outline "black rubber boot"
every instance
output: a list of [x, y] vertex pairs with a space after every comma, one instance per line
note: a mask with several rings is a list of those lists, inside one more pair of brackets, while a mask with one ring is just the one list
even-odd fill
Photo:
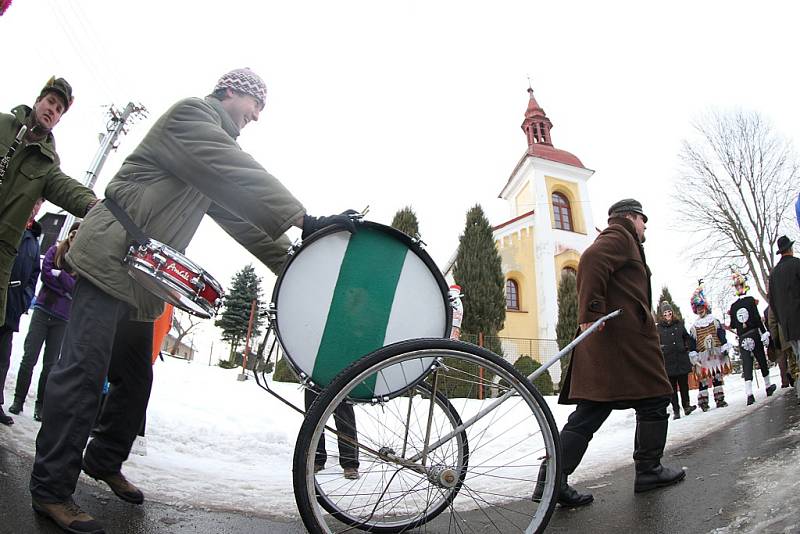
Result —
[[685, 471], [663, 466], [660, 461], [662, 457], [667, 435], [668, 419], [661, 421], [637, 421], [634, 456], [636, 470], [635, 485], [634, 489], [636, 493], [644, 492], [671, 485], [681, 481], [685, 478]]
[[580, 493], [570, 486], [567, 481], [568, 475], [572, 474], [579, 464], [583, 457], [588, 447], [589, 441], [583, 436], [577, 433], [570, 431], [561, 431], [560, 436], [562, 455], [562, 475], [561, 482], [557, 497], [559, 505], [569, 507], [577, 507], [587, 505], [594, 501], [593, 495], [588, 493], [584, 494]]
[[768, 396], [772, 396], [775, 391], [777, 388], [778, 387], [774, 384], [771, 384], [770, 386], [766, 388], [766, 395]]

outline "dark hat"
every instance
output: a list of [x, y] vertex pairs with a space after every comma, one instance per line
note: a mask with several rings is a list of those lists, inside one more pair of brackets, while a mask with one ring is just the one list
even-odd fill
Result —
[[777, 241], [778, 250], [777, 254], [779, 255], [790, 249], [793, 245], [795, 241], [791, 241], [786, 235], [780, 237]]
[[73, 231], [78, 230], [79, 226], [80, 228], [81, 221], [76, 220], [76, 221], [73, 222], [68, 231], [68, 233], [71, 233]]
[[640, 202], [631, 198], [618, 201], [609, 208], [608, 213], [609, 216], [616, 212], [631, 212], [641, 214], [645, 223], [646, 223], [648, 219], [644, 213]]
[[40, 99], [48, 93], [52, 92], [61, 97], [65, 104], [65, 111], [67, 111], [74, 101], [74, 98], [71, 85], [63, 78], [56, 78], [53, 76], [48, 81], [40, 93], [39, 97]]
[[662, 314], [667, 311], [674, 312], [673, 308], [668, 301], [664, 301], [660, 303], [659, 310], [661, 314]]

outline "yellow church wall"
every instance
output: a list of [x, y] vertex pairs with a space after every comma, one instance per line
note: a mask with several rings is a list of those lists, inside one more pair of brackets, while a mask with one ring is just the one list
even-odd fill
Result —
[[554, 219], [552, 201], [552, 194], [557, 192], [565, 196], [570, 204], [574, 229], [576, 233], [587, 234], [586, 226], [583, 214], [581, 199], [577, 183], [560, 179], [555, 177], [545, 176], [545, 184], [547, 188], [548, 195], [547, 196], [551, 222], [551, 226], [554, 225]]
[[518, 285], [519, 310], [506, 310], [506, 315], [504, 327], [497, 335], [504, 337], [535, 337], [538, 330], [538, 308], [536, 300], [536, 277], [534, 269], [534, 238], [532, 228], [524, 228], [519, 231], [496, 242], [504, 270], [504, 280], [513, 279]]
[[558, 286], [563, 268], [572, 268], [577, 272], [580, 259], [580, 254], [575, 250], [571, 249], [563, 252], [555, 256], [554, 259], [556, 282], [557, 287]]
[[528, 212], [534, 209], [534, 201], [531, 192], [530, 182], [527, 182], [518, 195], [515, 198], [515, 217]]

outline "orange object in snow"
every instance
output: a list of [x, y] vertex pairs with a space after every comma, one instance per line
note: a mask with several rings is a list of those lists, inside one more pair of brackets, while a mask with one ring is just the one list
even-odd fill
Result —
[[162, 344], [172, 325], [172, 320], [174, 308], [172, 304], [166, 304], [164, 312], [158, 317], [154, 323], [153, 340], [152, 363], [155, 363], [155, 361], [159, 356]]

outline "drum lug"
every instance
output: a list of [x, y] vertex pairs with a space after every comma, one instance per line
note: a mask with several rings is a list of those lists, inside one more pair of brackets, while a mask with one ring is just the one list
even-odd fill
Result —
[[287, 249], [287, 255], [292, 256], [302, 247], [302, 241], [298, 240], [295, 240], [291, 246]]
[[426, 244], [422, 239], [419, 233], [416, 233], [411, 239], [412, 242], [417, 245], [422, 249], [426, 248]]

